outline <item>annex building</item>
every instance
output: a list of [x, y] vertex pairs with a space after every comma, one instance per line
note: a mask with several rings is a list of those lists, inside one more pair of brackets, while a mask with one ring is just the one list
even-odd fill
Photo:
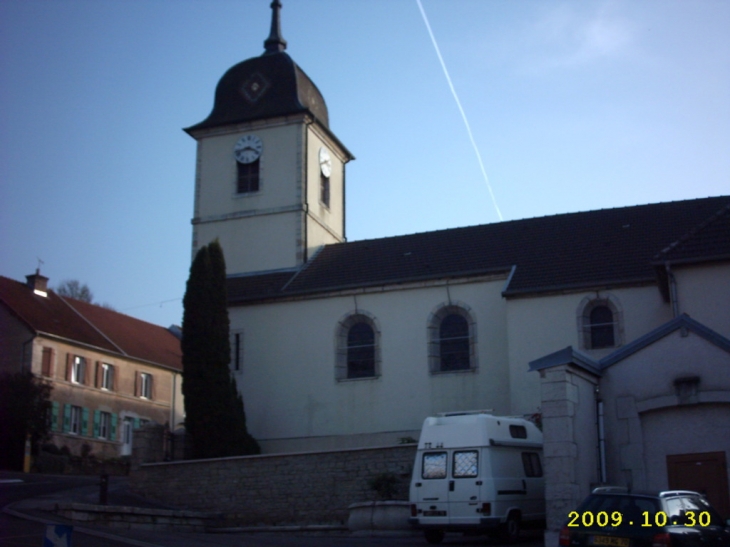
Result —
[[[322, 93], [287, 53], [279, 22], [280, 3], [274, 0], [270, 35], [263, 54], [232, 66], [218, 82], [213, 109], [204, 121], [185, 129], [197, 142], [192, 251], [218, 238], [227, 262], [233, 374], [243, 395], [249, 430], [266, 453], [390, 445], [418, 437], [423, 418], [444, 411], [492, 409], [495, 414], [538, 416], [545, 412], [545, 437], [565, 443], [546, 453], [548, 475], [557, 459], [592, 453], [569, 482], [571, 500], [601, 481], [667, 486], [666, 468], [644, 461], [644, 443], [654, 443], [653, 462], [684, 452], [730, 453], [730, 436], [703, 435], [683, 449], [685, 429], [656, 414], [666, 407], [641, 401], [668, 395], [692, 403], [694, 415], [687, 424], [730, 423], [730, 386], [726, 345], [730, 336], [730, 196], [581, 212], [348, 243], [345, 236], [345, 170], [353, 155], [333, 132]], [[714, 357], [691, 359], [692, 351], [664, 348], [656, 354], [639, 350], [669, 340], [650, 332], [685, 333]], [[546, 386], [550, 369], [557, 366], [594, 376], [590, 389]], [[600, 441], [613, 447], [599, 457], [596, 427], [596, 385], [603, 382], [605, 412], [631, 421], [610, 423]], [[581, 422], [547, 422], [579, 407], [567, 407], [579, 395], [590, 410]], [[674, 440], [656, 444], [656, 431], [670, 432]], [[617, 375], [625, 369], [642, 370], [637, 376]], [[682, 404], [669, 409], [685, 420]], [[713, 395], [697, 395], [707, 387]]]

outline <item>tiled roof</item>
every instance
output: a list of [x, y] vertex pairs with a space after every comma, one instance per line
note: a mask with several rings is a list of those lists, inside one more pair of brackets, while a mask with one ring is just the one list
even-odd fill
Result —
[[50, 289], [47, 297], [36, 295], [26, 284], [0, 276], [0, 301], [33, 331], [63, 338], [73, 342], [95, 347], [101, 350], [149, 362], [178, 370], [182, 370], [182, 357], [178, 338], [166, 329], [111, 310], [70, 298], [62, 298]]
[[692, 229], [659, 253], [654, 258], [655, 262], [662, 264], [667, 262], [674, 263], [705, 262], [730, 259], [730, 203], [715, 214], [697, 226]]
[[718, 197], [566, 214], [378, 239], [327, 245], [300, 271], [289, 277], [285, 274], [269, 274], [232, 277], [228, 280], [229, 300], [232, 304], [337, 290], [413, 282], [421, 280], [462, 277], [515, 270], [504, 295], [511, 296], [585, 287], [604, 287], [656, 281], [656, 275], [652, 266], [652, 258], [669, 244], [730, 204], [730, 196]]

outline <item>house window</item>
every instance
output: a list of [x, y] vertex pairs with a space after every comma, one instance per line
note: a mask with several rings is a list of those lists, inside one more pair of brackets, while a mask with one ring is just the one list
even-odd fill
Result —
[[41, 372], [42, 376], [47, 377], [52, 377], [53, 373], [52, 365], [53, 365], [53, 348], [44, 347], [42, 350], [42, 359]]
[[108, 390], [112, 390], [114, 383], [114, 368], [111, 364], [101, 363], [98, 373], [99, 375], [98, 381], [100, 389]]
[[110, 412], [99, 412], [99, 428], [98, 437], [105, 439], [110, 439], [111, 437], [112, 416]]
[[432, 373], [467, 371], [476, 369], [475, 332], [475, 324], [467, 307], [452, 305], [442, 307], [430, 316], [429, 323], [429, 351], [430, 369]]
[[379, 331], [374, 318], [365, 312], [360, 311], [346, 317], [339, 325], [338, 329], [336, 375], [338, 380], [360, 379], [367, 378], [376, 378], [380, 375], [379, 364]]
[[82, 357], [74, 355], [71, 368], [71, 382], [81, 384], [85, 383], [86, 365], [86, 359]]
[[153, 387], [153, 378], [151, 374], [138, 372], [136, 380], [136, 395], [141, 398], [152, 399]]
[[76, 406], [70, 406], [70, 423], [68, 432], [74, 434], [78, 435], [82, 433], [82, 429], [83, 411], [82, 407]]
[[242, 370], [243, 362], [243, 341], [244, 343], [243, 331], [231, 332], [230, 348], [231, 350], [231, 360], [230, 365], [232, 370], [237, 372]]
[[320, 200], [325, 206], [330, 207], [330, 178], [324, 175], [325, 174], [320, 174]]
[[244, 163], [236, 162], [237, 166], [237, 192], [238, 194], [257, 192], [259, 189], [259, 161], [258, 159], [250, 163]]
[[621, 335], [621, 313], [616, 299], [612, 297], [597, 299], [584, 299], [579, 307], [579, 323], [581, 339], [581, 345], [583, 349], [598, 349], [615, 347], [620, 345]]

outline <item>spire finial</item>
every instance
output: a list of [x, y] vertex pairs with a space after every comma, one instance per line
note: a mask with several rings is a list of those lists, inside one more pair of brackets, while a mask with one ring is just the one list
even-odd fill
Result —
[[272, 18], [270, 36], [264, 41], [265, 53], [272, 53], [281, 52], [286, 49], [287, 42], [283, 38], [281, 34], [280, 15], [280, 10], [283, 6], [279, 0], [273, 0], [270, 6], [272, 9]]

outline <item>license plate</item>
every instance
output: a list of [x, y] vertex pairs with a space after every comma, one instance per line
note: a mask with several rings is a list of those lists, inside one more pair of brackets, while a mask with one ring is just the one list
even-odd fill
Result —
[[429, 517], [446, 516], [446, 511], [442, 511], [438, 510], [434, 511], [435, 510], [428, 510], [430, 511], [425, 511], [423, 512], [423, 516]]
[[594, 545], [599, 545], [617, 547], [629, 547], [630, 543], [630, 539], [626, 538], [607, 536], [593, 536], [591, 544]]

